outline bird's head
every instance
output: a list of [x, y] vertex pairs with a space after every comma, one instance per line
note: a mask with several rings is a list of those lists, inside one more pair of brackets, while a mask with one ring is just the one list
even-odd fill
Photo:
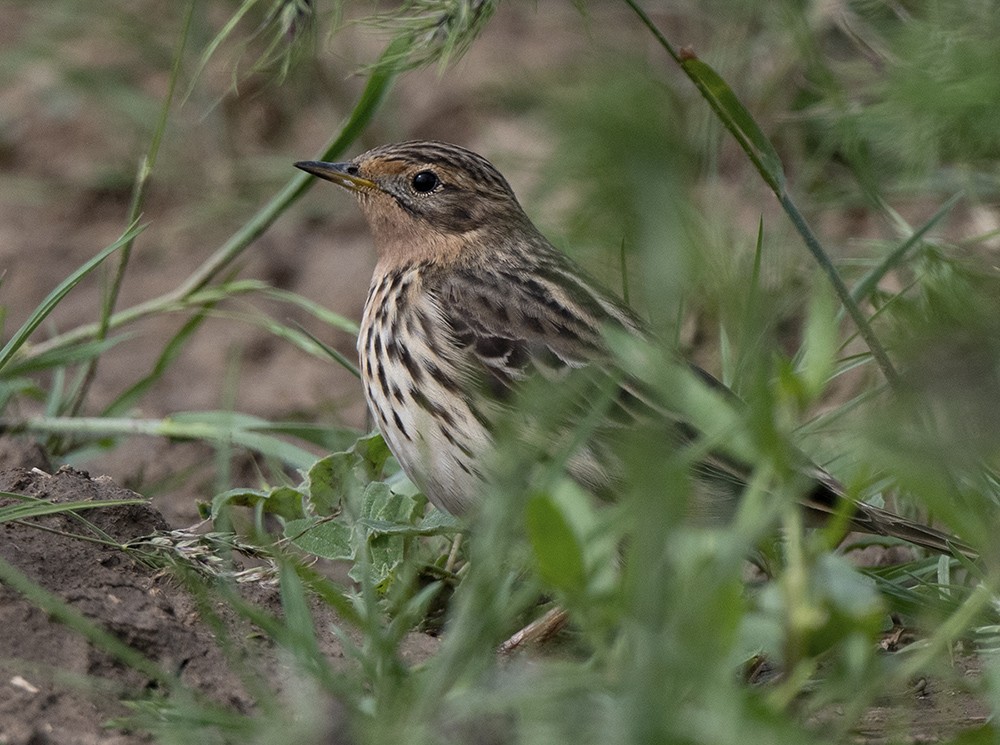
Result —
[[472, 151], [443, 142], [413, 141], [377, 147], [343, 163], [308, 161], [295, 163], [297, 167], [315, 176], [334, 182], [355, 193], [373, 233], [377, 250], [383, 260], [409, 261], [427, 259], [440, 260], [465, 254], [496, 243], [497, 237], [534, 229], [518, 203], [509, 184], [490, 162]]

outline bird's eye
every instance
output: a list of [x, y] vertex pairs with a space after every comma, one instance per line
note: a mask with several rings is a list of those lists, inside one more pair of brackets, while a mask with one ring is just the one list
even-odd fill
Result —
[[439, 182], [437, 175], [433, 172], [428, 170], [424, 170], [419, 172], [413, 176], [411, 183], [415, 191], [422, 193], [428, 193], [438, 186]]

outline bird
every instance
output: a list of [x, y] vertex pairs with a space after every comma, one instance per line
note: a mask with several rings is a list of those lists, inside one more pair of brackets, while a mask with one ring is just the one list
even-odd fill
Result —
[[[409, 141], [375, 147], [345, 162], [299, 161], [294, 166], [352, 192], [372, 233], [377, 259], [364, 308], [357, 345], [366, 400], [382, 436], [405, 473], [437, 508], [460, 517], [474, 510], [490, 476], [486, 465], [498, 446], [496, 425], [528, 380], [559, 382], [568, 372], [613, 369], [616, 361], [607, 339], [616, 333], [647, 341], [656, 340], [642, 318], [549, 241], [529, 218], [506, 179], [486, 158], [466, 148], [440, 141]], [[813, 525], [835, 514], [847, 514], [850, 529], [899, 539], [939, 553], [975, 553], [952, 535], [866, 503], [850, 499], [837, 479], [802, 455], [802, 506]], [[694, 468], [696, 499], [727, 503], [706, 512], [730, 513], [753, 469], [730, 455], [709, 452]], [[619, 476], [612, 459], [596, 445], [584, 442], [566, 461], [568, 474], [593, 493], [612, 492]], [[616, 373], [611, 417], [678, 416], [656, 405], [653, 395], [626, 374]], [[674, 445], [698, 441], [697, 427], [678, 419], [672, 423]], [[686, 362], [701, 381], [737, 403], [737, 395], [704, 370]]]

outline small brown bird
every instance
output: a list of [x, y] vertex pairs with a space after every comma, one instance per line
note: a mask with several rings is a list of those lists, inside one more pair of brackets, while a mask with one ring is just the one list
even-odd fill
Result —
[[[378, 259], [363, 314], [358, 346], [366, 398], [386, 442], [406, 473], [437, 507], [457, 515], [467, 512], [483, 489], [484, 465], [495, 447], [493, 429], [513, 391], [526, 379], [539, 375], [557, 380], [561, 371], [614, 364], [604, 333], [613, 330], [650, 338], [640, 318], [552, 245], [536, 228], [521, 207], [507, 181], [486, 159], [464, 148], [441, 142], [414, 141], [377, 147], [345, 163], [299, 162], [296, 167], [354, 192], [373, 234]], [[848, 506], [853, 529], [897, 538], [946, 554], [962, 545], [948, 535], [863, 503]], [[696, 469], [697, 499], [733, 502], [741, 492], [752, 469], [727, 457], [710, 457]], [[842, 488], [827, 472], [804, 461], [803, 470], [812, 482], [801, 501], [813, 519], [845, 508]], [[613, 484], [614, 471], [595, 449], [585, 444], [570, 458], [566, 469], [578, 481], [597, 493]], [[625, 377], [618, 398], [626, 415], [639, 408], [652, 415], [656, 410]], [[675, 422], [678, 442], [692, 441], [698, 434], [689, 423]], [[704, 381], [727, 391], [722, 384], [695, 368]], [[710, 505], [704, 512], [725, 514], [731, 507]]]

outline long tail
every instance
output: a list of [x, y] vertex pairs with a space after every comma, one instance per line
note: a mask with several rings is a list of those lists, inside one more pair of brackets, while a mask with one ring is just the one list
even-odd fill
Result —
[[953, 536], [925, 525], [906, 519], [891, 512], [862, 503], [858, 503], [851, 521], [852, 527], [863, 532], [897, 538], [927, 549], [949, 555], [961, 554], [973, 561], [979, 558], [978, 552], [964, 542]]
[[[947, 555], [961, 554], [973, 561], [979, 559], [979, 553], [969, 545], [954, 536], [926, 525], [910, 520], [886, 510], [861, 502], [856, 502], [852, 504], [851, 528], [860, 532], [897, 538], [923, 548]], [[822, 517], [843, 509], [843, 502], [846, 498], [842, 485], [821, 469], [816, 475], [818, 482], [817, 486], [805, 501], [807, 510]]]

